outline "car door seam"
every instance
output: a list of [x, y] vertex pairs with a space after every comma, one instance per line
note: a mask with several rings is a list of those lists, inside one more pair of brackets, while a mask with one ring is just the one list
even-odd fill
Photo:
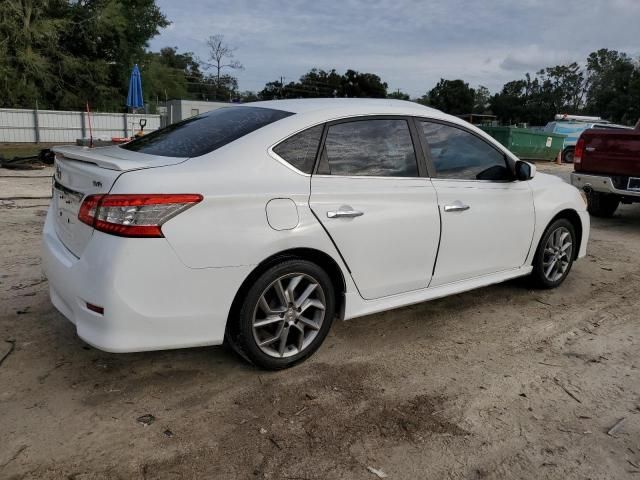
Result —
[[337, 245], [323, 223], [322, 223], [309, 203], [309, 209], [327, 235], [337, 252], [346, 268], [350, 275], [352, 275], [352, 272], [349, 266]]

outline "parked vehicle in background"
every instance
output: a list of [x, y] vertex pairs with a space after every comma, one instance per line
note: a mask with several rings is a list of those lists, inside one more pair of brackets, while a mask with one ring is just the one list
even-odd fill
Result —
[[613, 215], [620, 203], [640, 203], [640, 121], [634, 130], [587, 129], [582, 133], [575, 147], [574, 166], [574, 171], [571, 175], [571, 183], [586, 192], [589, 212], [594, 216], [609, 217]]
[[566, 163], [573, 163], [575, 147], [578, 139], [583, 132], [588, 129], [603, 129], [630, 130], [630, 127], [614, 124], [599, 117], [557, 114], [554, 121], [548, 123], [544, 128], [545, 132], [560, 134], [565, 135], [564, 142], [562, 148], [562, 161]]
[[106, 351], [125, 352], [221, 344], [225, 339], [240, 355], [263, 368], [286, 368], [309, 357], [323, 342], [335, 317], [348, 319], [441, 297], [527, 275], [541, 288], [557, 288], [569, 274], [574, 260], [585, 256], [591, 222], [580, 192], [553, 175], [537, 174], [534, 166], [518, 159], [490, 136], [458, 118], [412, 102], [356, 99], [312, 99], [258, 102], [225, 107], [179, 122], [123, 145], [102, 148], [56, 147], [54, 193], [45, 224], [43, 262], [54, 306], [76, 325], [78, 334], [89, 343]]

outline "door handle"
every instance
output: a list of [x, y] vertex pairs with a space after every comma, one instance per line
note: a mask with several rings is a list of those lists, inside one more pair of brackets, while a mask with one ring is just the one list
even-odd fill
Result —
[[340, 209], [333, 211], [327, 211], [327, 218], [352, 218], [362, 216], [365, 212], [355, 210], [350, 207], [341, 207]]
[[585, 150], [589, 152], [592, 152], [596, 150], [596, 148], [594, 147], [586, 147]]
[[469, 205], [462, 204], [459, 200], [453, 203], [453, 204], [444, 206], [444, 211], [447, 212], [458, 212], [465, 211], [470, 209]]

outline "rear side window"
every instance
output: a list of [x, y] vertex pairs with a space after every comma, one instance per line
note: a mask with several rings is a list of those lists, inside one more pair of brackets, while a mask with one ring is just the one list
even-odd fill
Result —
[[314, 164], [323, 129], [323, 125], [319, 125], [308, 129], [292, 136], [279, 144], [272, 149], [275, 153], [292, 166], [304, 173], [311, 174], [313, 169]]
[[422, 130], [429, 147], [438, 178], [469, 180], [504, 180], [508, 175], [507, 161], [504, 155], [483, 140], [464, 130], [454, 127], [442, 124], [421, 121]]
[[318, 172], [320, 174], [353, 176], [418, 177], [417, 161], [407, 121], [403, 119], [373, 119], [341, 123], [332, 125], [328, 129], [325, 145]]
[[122, 148], [129, 150], [147, 154], [171, 157], [197, 157], [215, 150], [243, 136], [269, 124], [294, 114], [293, 113], [279, 110], [256, 107], [248, 107], [234, 106], [220, 108], [185, 120], [156, 131], [123, 145]]

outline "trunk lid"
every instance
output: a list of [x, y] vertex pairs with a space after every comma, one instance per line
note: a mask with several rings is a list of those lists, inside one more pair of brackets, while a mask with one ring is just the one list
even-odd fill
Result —
[[617, 130], [604, 130], [592, 129], [584, 132], [581, 137], [584, 141], [584, 149], [581, 162], [575, 165], [576, 171], [586, 173], [602, 174], [627, 177], [640, 177], [640, 132], [636, 130], [621, 131]]
[[82, 254], [93, 232], [93, 228], [77, 219], [80, 206], [85, 196], [93, 194], [108, 193], [119, 176], [128, 171], [176, 164], [185, 161], [185, 158], [169, 157], [161, 157], [133, 152], [114, 146], [99, 148], [92, 148], [71, 146], [53, 148], [55, 153], [52, 204], [56, 234], [69, 251], [79, 258]]

